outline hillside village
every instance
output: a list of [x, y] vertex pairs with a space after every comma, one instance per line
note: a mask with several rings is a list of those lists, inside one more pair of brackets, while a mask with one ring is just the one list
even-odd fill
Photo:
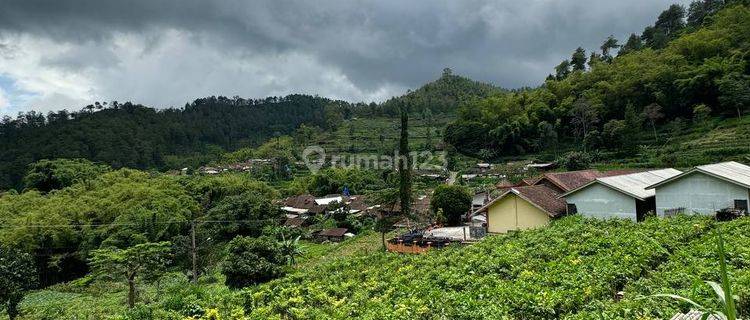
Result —
[[[393, 228], [406, 228], [409, 232], [391, 239], [391, 243], [401, 242], [408, 247], [413, 244], [422, 248], [393, 249], [399, 252], [425, 252], [425, 247], [448, 242], [471, 243], [488, 234], [499, 234], [547, 226], [552, 220], [571, 215], [602, 219], [626, 219], [640, 222], [651, 216], [665, 218], [685, 214], [699, 214], [727, 219], [747, 215], [750, 198], [750, 166], [732, 161], [697, 166], [684, 171], [673, 169], [623, 169], [602, 171], [591, 169], [575, 171], [550, 171], [512, 184], [500, 176], [494, 190], [475, 193], [462, 221], [463, 227], [442, 226], [434, 220], [434, 209], [430, 205], [430, 192], [417, 198], [412, 209], [412, 218], [393, 223]], [[316, 216], [330, 215], [342, 209], [359, 218], [368, 216], [374, 219], [400, 213], [399, 203], [388, 205], [377, 203], [363, 195], [346, 195], [332, 194], [317, 198], [309, 194], [287, 197], [280, 204], [286, 218], [284, 226], [302, 228], [311, 226]], [[345, 228], [312, 230], [317, 240], [339, 241], [356, 235]]]
[[324, 2], [136, 2], [46, 3], [9, 0], [0, 13], [0, 320], [246, 320], [373, 319], [736, 320], [750, 317], [750, 8], [749, 0], [693, 0], [683, 3], [560, 0], [533, 4], [515, 1], [401, 2], [396, 1]]

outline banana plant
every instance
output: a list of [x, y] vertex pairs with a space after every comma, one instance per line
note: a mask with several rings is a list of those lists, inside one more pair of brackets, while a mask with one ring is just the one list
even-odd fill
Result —
[[283, 253], [286, 257], [289, 265], [294, 265], [297, 256], [301, 256], [304, 252], [304, 251], [299, 244], [300, 236], [298, 236], [294, 239], [287, 239], [282, 232], [282, 240], [280, 244]]

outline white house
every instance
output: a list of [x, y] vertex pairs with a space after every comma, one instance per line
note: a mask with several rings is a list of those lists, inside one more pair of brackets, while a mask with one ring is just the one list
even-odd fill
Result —
[[651, 185], [648, 189], [655, 190], [656, 198], [656, 210], [658, 215], [662, 217], [684, 212], [689, 213], [697, 213], [707, 215], [713, 215], [719, 210], [727, 208], [742, 209], [747, 210], [750, 197], [750, 166], [731, 161], [720, 163], [698, 166], [679, 175]]
[[625, 218], [640, 221], [648, 211], [655, 211], [654, 191], [646, 188], [656, 183], [681, 174], [681, 171], [669, 168], [628, 174], [597, 178], [560, 196], [566, 199], [568, 214], [578, 213], [585, 216], [601, 218]]

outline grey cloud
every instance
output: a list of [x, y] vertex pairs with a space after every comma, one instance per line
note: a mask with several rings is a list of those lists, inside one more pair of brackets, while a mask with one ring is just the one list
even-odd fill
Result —
[[[118, 34], [135, 34], [143, 38], [144, 52], [158, 48], [165, 30], [178, 30], [189, 35], [196, 46], [225, 54], [226, 58], [242, 61], [243, 57], [277, 57], [297, 53], [315, 58], [320, 65], [343, 74], [362, 92], [372, 92], [387, 86], [392, 88], [415, 87], [436, 77], [444, 66], [451, 67], [458, 73], [507, 87], [538, 85], [557, 63], [568, 56], [578, 45], [594, 50], [610, 33], [623, 41], [630, 32], [639, 32], [674, 0], [645, 0], [623, 1], [576, 0], [488, 1], [473, 0], [365, 1], [242, 1], [238, 0], [216, 1], [183, 0], [163, 1], [106, 1], [88, 0], [70, 1], [6, 0], [0, 11], [0, 32], [30, 35], [76, 46], [69, 54], [45, 59], [48, 64], [73, 68], [98, 68], [119, 62], [110, 50]], [[334, 93], [336, 88], [321, 88], [317, 85], [308, 87]], [[285, 76], [295, 77], [293, 68], [284, 68]], [[303, 85], [296, 81], [280, 81], [281, 85]], [[190, 52], [185, 52], [179, 59], [190, 59]], [[313, 79], [308, 75], [296, 75], [303, 79]], [[118, 88], [106, 88], [106, 92], [115, 92]], [[164, 77], [178, 77], [164, 73]], [[292, 92], [298, 88], [286, 88]]]

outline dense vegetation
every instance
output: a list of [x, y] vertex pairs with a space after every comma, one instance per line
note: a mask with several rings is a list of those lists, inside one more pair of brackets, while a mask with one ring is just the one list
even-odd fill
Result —
[[84, 158], [94, 161], [106, 163], [116, 168], [125, 167], [142, 169], [151, 168], [163, 168], [178, 169], [186, 165], [194, 166], [206, 161], [201, 157], [244, 146], [254, 146], [275, 135], [288, 134], [303, 123], [313, 126], [325, 126], [325, 107], [344, 102], [303, 95], [291, 95], [286, 97], [249, 100], [238, 98], [213, 97], [198, 99], [181, 109], [171, 109], [159, 110], [130, 103], [95, 104], [74, 113], [64, 110], [44, 115], [33, 111], [21, 114], [16, 118], [4, 117], [0, 127], [0, 188], [19, 187], [22, 176], [30, 163], [43, 159], [58, 158]]
[[[350, 103], [303, 95], [258, 100], [218, 97], [199, 99], [180, 109], [157, 110], [129, 103], [93, 104], [78, 112], [26, 113], [0, 123], [0, 190], [0, 230], [0, 311], [0, 315], [28, 319], [89, 318], [140, 319], [324, 319], [335, 318], [394, 319], [635, 319], [667, 318], [690, 307], [673, 301], [641, 298], [654, 293], [676, 293], [712, 307], [718, 304], [704, 280], [717, 280], [719, 271], [714, 239], [717, 230], [726, 235], [729, 267], [742, 315], [750, 315], [749, 219], [720, 223], [705, 217], [650, 219], [642, 223], [563, 218], [549, 227], [488, 238], [472, 246], [452, 247], [415, 257], [380, 252], [382, 242], [402, 215], [373, 217], [354, 215], [346, 204], [334, 203], [297, 229], [285, 227], [278, 201], [292, 195], [362, 194], [385, 207], [408, 207], [414, 194], [432, 190], [430, 219], [458, 225], [471, 202], [471, 189], [392, 169], [326, 168], [312, 173], [300, 164], [303, 146], [318, 145], [339, 156], [362, 152], [388, 154], [396, 150], [445, 150], [483, 159], [504, 160], [505, 156], [551, 158], [566, 151], [559, 164], [572, 170], [594, 165], [681, 166], [750, 156], [750, 119], [743, 115], [750, 104], [750, 8], [741, 1], [698, 0], [689, 7], [671, 6], [639, 35], [632, 35], [622, 47], [612, 36], [591, 56], [579, 47], [540, 87], [509, 91], [461, 77], [446, 68], [439, 79], [405, 95], [379, 104]], [[309, 242], [312, 231], [342, 226], [359, 235], [339, 245]], [[194, 169], [201, 165], [224, 167], [241, 163], [249, 168], [205, 175]], [[519, 164], [508, 164], [502, 173], [514, 181], [529, 173]]]
[[[102, 287], [103, 283], [71, 284], [33, 294], [21, 306], [21, 311], [33, 319], [80, 315], [123, 316], [127, 318], [142, 318], [149, 314], [161, 318], [178, 318], [215, 312], [224, 317], [243, 315], [250, 319], [324, 319], [328, 318], [399, 319], [481, 319], [492, 318], [597, 319], [649, 319], [666, 318], [689, 307], [671, 300], [640, 298], [653, 293], [678, 293], [709, 306], [718, 305], [711, 288], [700, 281], [718, 279], [718, 259], [714, 237], [717, 229], [726, 236], [730, 277], [741, 302], [738, 307], [742, 315], [750, 313], [746, 259], [750, 238], [746, 232], [750, 222], [745, 218], [729, 222], [714, 222], [706, 218], [680, 217], [669, 219], [650, 219], [645, 222], [585, 220], [579, 217], [570, 217], [554, 222], [551, 227], [504, 236], [494, 236], [469, 247], [458, 247], [417, 256], [371, 252], [335, 259], [298, 269], [283, 278], [242, 290], [232, 291], [223, 286], [221, 278], [206, 277], [197, 285], [190, 285], [184, 275], [167, 274], [158, 282], [166, 294], [154, 295], [154, 287], [144, 287], [150, 302], [129, 311], [123, 308], [122, 299], [94, 298], [99, 294], [111, 295], [128, 289], [114, 286]], [[624, 291], [624, 300], [616, 302], [617, 291]], [[96, 304], [102, 302], [114, 307], [110, 311]], [[60, 303], [62, 297], [73, 299], [74, 303]]]
[[[588, 60], [583, 49], [576, 50], [570, 61], [565, 60], [540, 88], [499, 94], [467, 102], [461, 107], [458, 120], [446, 128], [445, 139], [463, 152], [487, 159], [543, 151], [552, 153], [561, 142], [575, 142], [589, 149], [633, 150], [640, 143], [659, 143], [656, 128], [669, 123], [679, 122], [677, 126], [689, 123], [699, 124], [711, 115], [730, 117], [741, 116], [750, 103], [750, 8], [733, 2], [699, 1], [690, 9], [687, 26], [684, 21], [685, 10], [674, 5], [660, 15], [654, 26], [647, 28], [641, 36], [633, 35], [614, 58], [611, 50], [619, 47], [617, 40], [610, 38], [603, 44], [601, 54], [594, 52]], [[700, 5], [713, 6], [709, 12], [698, 10]]]

